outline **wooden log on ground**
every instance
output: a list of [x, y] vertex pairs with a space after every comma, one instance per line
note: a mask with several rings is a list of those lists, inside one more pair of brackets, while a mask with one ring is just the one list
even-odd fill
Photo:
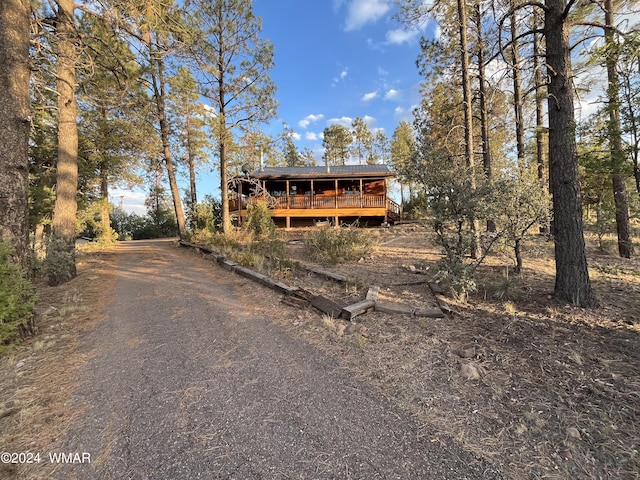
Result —
[[377, 301], [380, 289], [380, 287], [378, 286], [373, 286], [368, 289], [365, 299], [367, 300], [371, 300], [375, 302]]
[[431, 308], [433, 309], [417, 310], [413, 314], [418, 317], [437, 318], [444, 318], [445, 316], [444, 312], [439, 308]]
[[321, 311], [333, 317], [333, 318], [337, 318], [341, 315], [343, 307], [329, 299], [320, 295], [313, 297], [311, 305]]
[[292, 294], [301, 299], [307, 300], [309, 303], [316, 295], [302, 288], [298, 287], [296, 291]]
[[440, 295], [435, 295], [435, 297], [441, 310], [446, 313], [453, 313], [453, 309], [452, 308], [446, 300]]
[[420, 279], [416, 280], [406, 281], [394, 283], [393, 283], [389, 286], [409, 286], [425, 284], [429, 283], [430, 282], [426, 279]]
[[347, 281], [347, 277], [339, 274], [327, 271], [314, 267], [303, 265], [304, 269], [315, 274], [331, 280], [335, 281], [339, 283], [344, 283]]
[[299, 298], [293, 295], [287, 295], [282, 298], [281, 303], [294, 307], [303, 309], [309, 306], [310, 302], [307, 300]]
[[434, 295], [443, 295], [445, 294], [445, 290], [438, 284], [434, 282], [429, 282], [428, 284], [431, 290]]
[[196, 249], [204, 253], [211, 254], [215, 254], [216, 252], [206, 247], [181, 240], [180, 239], [179, 244], [179, 245]]
[[221, 257], [217, 259], [218, 263], [225, 269], [229, 271], [234, 271], [238, 264], [230, 260], [225, 259], [224, 257]]
[[352, 320], [359, 315], [366, 313], [371, 310], [374, 309], [376, 302], [372, 300], [364, 300], [348, 306], [347, 306], [342, 309], [341, 316], [347, 320]]
[[413, 307], [406, 305], [387, 302], [376, 302], [375, 307], [375, 311], [383, 313], [396, 314], [413, 315], [414, 311]]
[[292, 287], [253, 270], [239, 265], [235, 265], [234, 270], [235, 272], [245, 277], [255, 281], [274, 290], [287, 294], [293, 293], [298, 287]]

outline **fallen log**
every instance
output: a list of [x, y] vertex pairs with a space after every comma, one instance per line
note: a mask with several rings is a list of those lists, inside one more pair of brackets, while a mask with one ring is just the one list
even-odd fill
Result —
[[311, 304], [312, 306], [336, 319], [341, 315], [343, 307], [329, 299], [320, 295], [313, 297]]
[[347, 320], [352, 320], [359, 315], [361, 315], [375, 308], [376, 302], [372, 300], [364, 300], [357, 303], [344, 307], [341, 312], [341, 316]]

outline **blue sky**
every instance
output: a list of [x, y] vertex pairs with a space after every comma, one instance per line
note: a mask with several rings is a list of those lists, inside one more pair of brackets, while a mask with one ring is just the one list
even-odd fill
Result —
[[[310, 148], [319, 162], [322, 156], [322, 131], [331, 124], [340, 123], [348, 127], [356, 116], [363, 118], [371, 130], [383, 129], [389, 139], [400, 120], [412, 120], [411, 110], [420, 102], [419, 91], [420, 78], [415, 64], [419, 51], [420, 35], [432, 36], [434, 25], [427, 25], [423, 31], [405, 29], [393, 16], [397, 10], [394, 0], [254, 0], [254, 13], [263, 20], [262, 38], [271, 42], [274, 48], [275, 65], [270, 75], [277, 87], [278, 117], [263, 127], [263, 132], [274, 136], [282, 132], [283, 121], [295, 132], [294, 140], [299, 150]], [[114, 190], [111, 194], [111, 203], [123, 205], [127, 211], [145, 214], [144, 202], [145, 191]], [[219, 182], [217, 174], [205, 168], [198, 177], [198, 195], [211, 194], [219, 198]], [[186, 178], [181, 183], [186, 187]]]
[[278, 119], [264, 130], [275, 135], [282, 130], [282, 121], [295, 131], [295, 142], [299, 149], [311, 148], [319, 159], [322, 155], [320, 133], [333, 122], [349, 125], [355, 117], [363, 118], [372, 130], [381, 129], [390, 137], [400, 120], [412, 120], [411, 110], [419, 101], [419, 77], [415, 63], [419, 49], [420, 31], [407, 31], [392, 17], [396, 10], [394, 0], [318, 0], [308, 1], [286, 0], [255, 0], [254, 7], [255, 14], [263, 19], [263, 38], [274, 44], [275, 64], [271, 76], [278, 88], [277, 96], [279, 102]]

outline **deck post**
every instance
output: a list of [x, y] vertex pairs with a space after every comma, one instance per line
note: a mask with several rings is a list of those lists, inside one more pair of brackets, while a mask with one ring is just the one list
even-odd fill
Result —
[[285, 219], [285, 227], [286, 229], [290, 229], [291, 228], [290, 223], [290, 216], [286, 216]]

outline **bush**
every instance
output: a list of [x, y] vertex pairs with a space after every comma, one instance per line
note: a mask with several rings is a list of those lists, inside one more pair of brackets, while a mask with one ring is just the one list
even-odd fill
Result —
[[259, 201], [254, 205], [247, 205], [247, 216], [243, 228], [244, 230], [253, 234], [254, 238], [273, 237], [276, 231], [276, 226], [271, 217], [268, 207], [264, 201]]
[[311, 257], [326, 260], [334, 264], [343, 261], [353, 261], [371, 253], [373, 249], [374, 243], [366, 231], [352, 226], [338, 228], [328, 227], [313, 231], [307, 234], [304, 239], [305, 247]]
[[448, 290], [458, 299], [464, 302], [467, 300], [469, 294], [475, 292], [477, 289], [474, 266], [466, 263], [463, 258], [458, 255], [446, 255], [438, 261], [436, 266], [437, 270], [434, 280]]
[[193, 206], [189, 205], [187, 212], [187, 221], [191, 228], [194, 232], [205, 231], [213, 232], [219, 230], [222, 223], [222, 207], [221, 202], [209, 195], [206, 195], [203, 201], [199, 202]]
[[59, 285], [68, 281], [75, 277], [76, 273], [75, 260], [75, 244], [69, 245], [61, 236], [53, 234], [50, 238], [47, 245], [47, 252], [46, 257], [42, 263], [42, 269], [44, 274], [48, 276], [48, 283], [52, 286]]
[[12, 261], [11, 256], [14, 248], [7, 242], [0, 242], [0, 353], [5, 353], [10, 350], [14, 341], [18, 338], [20, 331], [20, 326], [27, 324], [31, 320], [36, 300], [36, 296], [33, 286], [24, 276], [21, 268]]

